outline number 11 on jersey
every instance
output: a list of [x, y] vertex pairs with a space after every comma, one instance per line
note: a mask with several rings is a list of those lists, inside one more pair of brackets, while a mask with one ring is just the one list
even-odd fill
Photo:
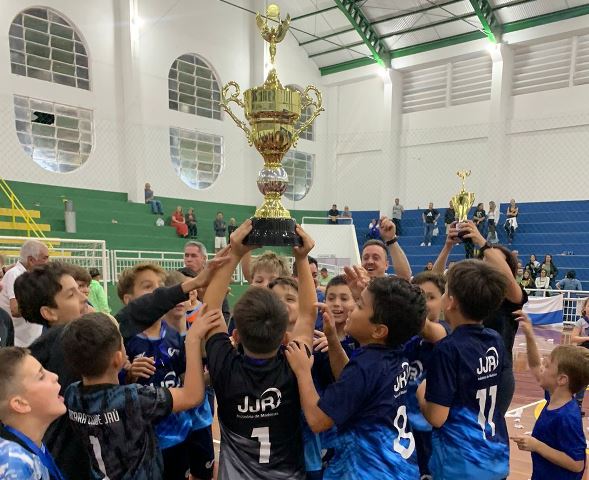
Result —
[[486, 431], [486, 424], [489, 424], [491, 431], [491, 437], [495, 436], [495, 425], [493, 419], [496, 402], [497, 386], [495, 385], [488, 388], [488, 394], [491, 398], [491, 404], [489, 410], [488, 416], [485, 416], [485, 410], [487, 399], [487, 389], [481, 389], [477, 391], [476, 397], [479, 402], [479, 407], [478, 422], [482, 429], [483, 439], [487, 440]]

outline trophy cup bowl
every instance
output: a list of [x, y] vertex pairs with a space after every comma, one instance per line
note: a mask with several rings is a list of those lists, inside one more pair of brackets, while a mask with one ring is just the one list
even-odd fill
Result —
[[[295, 233], [296, 222], [281, 202], [281, 197], [288, 187], [288, 175], [281, 163], [284, 156], [292, 146], [296, 146], [300, 133], [308, 127], [323, 110], [321, 94], [314, 86], [310, 85], [302, 93], [297, 90], [282, 86], [275, 71], [272, 67], [263, 85], [247, 89], [240, 100], [240, 87], [235, 81], [228, 82], [222, 89], [220, 105], [245, 133], [249, 144], [254, 146], [263, 157], [264, 165], [257, 176], [257, 187], [264, 196], [264, 202], [256, 211], [252, 219], [252, 230], [243, 243], [250, 245], [289, 246], [301, 245], [301, 238]], [[276, 46], [284, 37], [288, 28], [290, 16], [280, 22], [278, 6], [268, 5], [266, 17], [256, 16], [257, 23], [263, 38], [270, 43], [270, 57], [273, 65], [276, 52]], [[296, 125], [301, 116], [301, 112], [308, 107], [314, 107], [310, 117], [301, 125]], [[241, 108], [247, 123], [239, 119], [230, 108], [230, 103], [234, 103]], [[267, 18], [274, 18], [279, 27], [268, 27]]]
[[462, 224], [468, 220], [468, 214], [475, 200], [475, 193], [466, 191], [465, 186], [465, 179], [470, 175], [470, 171], [462, 170], [457, 172], [457, 174], [462, 180], [462, 187], [459, 193], [451, 197], [451, 202], [456, 214], [457, 222], [456, 227], [458, 230], [458, 236], [463, 242], [467, 243], [472, 240], [463, 238], [466, 232], [461, 229]]

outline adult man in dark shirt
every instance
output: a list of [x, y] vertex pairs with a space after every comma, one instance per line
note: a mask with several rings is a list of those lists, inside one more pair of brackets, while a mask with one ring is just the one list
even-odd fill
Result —
[[433, 208], [433, 202], [430, 202], [428, 209], [423, 212], [422, 217], [424, 225], [424, 239], [420, 246], [431, 246], [432, 238], [434, 229], [437, 224], [437, 221], [440, 215], [438, 211]]
[[217, 214], [214, 222], [215, 240], [215, 253], [216, 253], [227, 245], [226, 234], [227, 227], [222, 212], [217, 212]]
[[329, 219], [328, 222], [330, 224], [338, 224], [338, 218], [340, 214], [336, 204], [333, 204], [331, 209], [328, 212]]
[[450, 207], [446, 209], [444, 219], [445, 227], [445, 231], [446, 235], [448, 235], [450, 228], [451, 224], [455, 221], [456, 217], [456, 214], [451, 201], [450, 200], [449, 206]]

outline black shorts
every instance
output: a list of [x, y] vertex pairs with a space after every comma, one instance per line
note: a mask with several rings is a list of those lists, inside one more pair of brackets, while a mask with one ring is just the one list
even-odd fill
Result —
[[209, 480], [213, 478], [215, 455], [213, 443], [212, 430], [211, 426], [201, 429], [192, 431], [184, 442], [187, 447], [189, 465], [191, 475], [196, 478], [202, 480]]

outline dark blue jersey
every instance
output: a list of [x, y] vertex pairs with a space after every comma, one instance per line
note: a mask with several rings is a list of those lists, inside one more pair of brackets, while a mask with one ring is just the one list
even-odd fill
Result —
[[[151, 378], [137, 378], [137, 383], [148, 386], [172, 388], [182, 386], [182, 376], [185, 372], [186, 365], [184, 340], [178, 332], [162, 321], [158, 337], [148, 337], [142, 333], [126, 340], [125, 347], [130, 361], [142, 357], [154, 357], [156, 372]], [[165, 449], [178, 444], [184, 441], [192, 429], [192, 419], [188, 411], [171, 413], [167, 418], [161, 420], [156, 426], [156, 431], [161, 449]]]
[[[575, 399], [571, 399], [568, 403], [561, 407], [551, 410], [548, 403], [541, 413], [533, 429], [532, 436], [550, 447], [563, 452], [576, 461], [585, 460], [586, 439], [584, 435], [581, 415], [579, 407]], [[554, 464], [537, 453], [531, 453], [533, 466], [532, 480], [556, 479], [561, 480], [581, 480], [583, 472], [575, 473]]]
[[[410, 423], [413, 430], [424, 431], [431, 431], [432, 427], [423, 416], [421, 412], [417, 401], [416, 392], [419, 385], [426, 377], [428, 365], [434, 349], [434, 344], [426, 341], [420, 336], [415, 336], [405, 344], [403, 352], [410, 364], [407, 403], [407, 410]], [[438, 322], [445, 328], [447, 336], [450, 332], [450, 327], [445, 321]]]
[[419, 477], [414, 451], [415, 443], [407, 418], [405, 402], [409, 372], [409, 364], [405, 361], [401, 351], [380, 345], [367, 345], [356, 350], [337, 381], [326, 388], [318, 403], [319, 408], [334, 421], [337, 428], [337, 434], [333, 444], [335, 453], [324, 474], [324, 479], [356, 479], [395, 478], [401, 480], [413, 480]]
[[163, 476], [163, 459], [152, 424], [156, 423], [170, 414], [172, 410], [172, 398], [168, 389], [141, 386], [136, 384], [123, 386], [111, 384], [84, 386], [79, 381], [68, 387], [65, 393], [65, 400], [68, 418], [82, 440], [91, 457], [92, 479], [99, 480], [106, 478], [124, 480], [161, 480]]
[[463, 325], [458, 327], [448, 336], [436, 344], [428, 365], [426, 395], [426, 400], [449, 408], [449, 415], [443, 426], [433, 430], [430, 468], [436, 480], [459, 479], [496, 480], [503, 479], [509, 474], [509, 447], [505, 420], [496, 407], [497, 391], [503, 371], [507, 366], [504, 343], [498, 333], [481, 325]]

